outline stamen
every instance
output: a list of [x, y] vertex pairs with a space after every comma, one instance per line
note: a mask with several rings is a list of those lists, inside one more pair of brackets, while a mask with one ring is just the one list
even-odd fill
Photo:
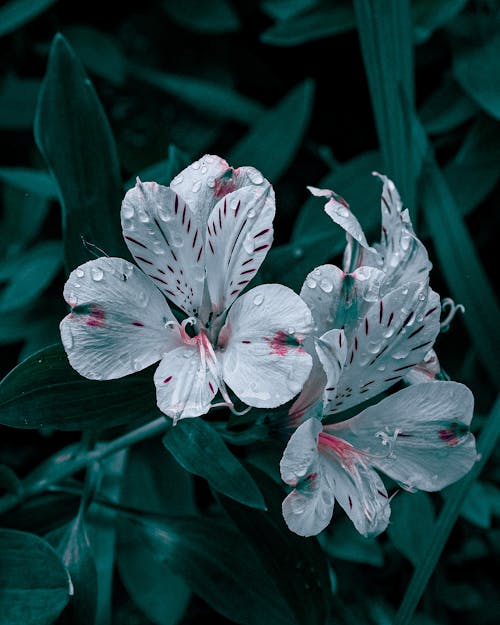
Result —
[[461, 304], [455, 304], [453, 298], [445, 298], [442, 302], [441, 306], [443, 314], [448, 307], [449, 311], [447, 315], [440, 323], [440, 331], [445, 332], [449, 329], [449, 325], [459, 310], [463, 314], [465, 311], [465, 307]]

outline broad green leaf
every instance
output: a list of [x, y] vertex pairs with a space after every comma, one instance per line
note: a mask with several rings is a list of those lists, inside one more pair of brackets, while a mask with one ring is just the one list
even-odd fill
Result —
[[122, 197], [122, 191], [117, 152], [110, 127], [98, 98], [80, 62], [62, 35], [57, 35], [52, 43], [47, 70], [41, 89], [35, 122], [35, 137], [37, 144], [58, 184], [61, 200], [66, 269], [70, 270], [89, 259], [89, 254], [82, 242], [82, 238], [112, 256], [123, 256], [127, 254], [121, 233], [119, 213]]
[[484, 43], [480, 41], [478, 45], [462, 42], [456, 45], [453, 66], [453, 72], [456, 79], [473, 100], [477, 102], [487, 113], [500, 120], [500, 75], [498, 69], [498, 60], [500, 56], [500, 33], [496, 35]]
[[48, 543], [35, 535], [13, 530], [0, 529], [0, 551], [1, 555], [0, 578], [0, 622], [4, 625], [52, 625], [67, 604], [71, 592], [70, 579], [58, 555]]
[[[34, 301], [46, 288], [52, 281], [62, 265], [62, 248], [59, 241], [44, 241], [17, 257], [14, 270], [9, 277], [9, 282], [0, 295], [0, 312], [10, 312], [26, 306]], [[3, 271], [0, 264], [0, 276]]]
[[[174, 516], [193, 514], [195, 510], [193, 486], [191, 476], [179, 466], [158, 440], [152, 440], [132, 447], [129, 452], [122, 481], [121, 504], [140, 509], [150, 513]], [[135, 603], [152, 622], [158, 625], [173, 625], [178, 622], [184, 613], [190, 597], [190, 591], [183, 579], [174, 574], [166, 562], [155, 557], [148, 545], [138, 541], [130, 541], [127, 531], [128, 523], [119, 523], [118, 538], [117, 563], [122, 582]]]
[[427, 545], [434, 526], [434, 510], [430, 496], [424, 492], [412, 493], [400, 492], [393, 500], [391, 504], [391, 521], [387, 530], [390, 540], [398, 550], [416, 566], [417, 566]]
[[467, 0], [413, 0], [412, 4], [413, 12], [413, 19], [415, 23], [415, 39], [418, 44], [422, 43], [428, 39], [435, 30], [445, 25], [454, 17], [463, 10], [467, 3]]
[[130, 69], [136, 79], [147, 83], [175, 97], [182, 102], [199, 111], [205, 115], [209, 115], [226, 120], [232, 120], [247, 124], [253, 123], [264, 111], [264, 107], [257, 102], [236, 92], [230, 88], [204, 79], [163, 72], [159, 72], [143, 66], [131, 65]]
[[173, 2], [166, 0], [162, 4], [165, 11], [174, 21], [183, 27], [196, 32], [209, 33], [230, 33], [239, 29], [240, 23], [238, 16], [234, 9], [230, 0], [212, 0], [208, 3], [204, 0], [183, 0], [183, 2]]
[[328, 555], [341, 560], [380, 567], [384, 565], [384, 559], [383, 552], [376, 538], [366, 538], [357, 532], [350, 520], [343, 518], [334, 520], [330, 531], [322, 534], [320, 542]]
[[50, 200], [33, 194], [28, 194], [13, 187], [5, 186], [3, 194], [4, 205], [3, 218], [0, 226], [3, 235], [1, 245], [2, 256], [10, 258], [15, 257], [23, 249], [37, 236], [49, 211]]
[[318, 5], [320, 0], [263, 0], [261, 7], [264, 12], [271, 17], [280, 21], [289, 19]]
[[55, 0], [12, 0], [0, 8], [0, 37], [5, 35], [13, 31], [34, 19], [39, 15], [45, 11], [57, 1]]
[[53, 345], [31, 356], [10, 372], [0, 383], [0, 423], [11, 427], [28, 428], [50, 427], [63, 430], [79, 430], [89, 428], [103, 429], [126, 423], [128, 424], [153, 418], [159, 414], [157, 407], [151, 369], [120, 380], [104, 381], [93, 381], [83, 378], [70, 367], [62, 345]]
[[352, 7], [349, 3], [340, 3], [333, 7], [331, 2], [324, 2], [318, 7], [314, 6], [309, 10], [292, 16], [288, 19], [279, 22], [264, 32], [261, 37], [262, 42], [272, 45], [285, 47], [299, 45], [322, 38], [335, 35], [353, 30], [356, 24], [355, 16]]
[[282, 516], [281, 503], [285, 495], [284, 491], [268, 477], [259, 471], [252, 471], [254, 476], [265, 497], [269, 509], [265, 512], [246, 508], [230, 499], [222, 497], [221, 503], [242, 534], [241, 540], [255, 550], [269, 576], [273, 578], [293, 613], [296, 621], [300, 625], [324, 625], [329, 608], [330, 596], [330, 584], [326, 559], [316, 539], [299, 537], [287, 528]]
[[419, 111], [419, 114], [426, 131], [431, 134], [438, 134], [448, 132], [471, 118], [477, 110], [477, 106], [464, 92], [456, 82], [449, 76], [424, 102]]
[[[123, 522], [127, 545], [121, 545], [121, 549], [127, 546], [132, 549], [141, 547], [148, 558], [155, 561], [157, 567], [167, 566], [169, 570], [183, 577], [192, 591], [199, 595], [213, 608], [227, 618], [243, 625], [261, 625], [266, 622], [275, 625], [294, 625], [295, 621], [276, 586], [276, 581], [263, 566], [240, 532], [229, 522], [201, 516], [197, 517], [181, 517], [177, 520], [171, 519], [165, 522], [140, 520]], [[279, 572], [284, 576], [285, 568]]]
[[471, 523], [483, 529], [488, 529], [491, 525], [491, 519], [492, 513], [488, 490], [483, 482], [476, 481], [466, 495], [460, 512], [461, 516]]
[[227, 160], [235, 166], [242, 164], [251, 165], [262, 171], [265, 176], [274, 182], [284, 173], [294, 158], [301, 144], [309, 123], [313, 104], [314, 82], [308, 79], [295, 87], [274, 107], [259, 117], [249, 131], [230, 151]]
[[40, 81], [33, 79], [23, 79], [12, 76], [8, 76], [4, 81], [0, 89], [0, 129], [17, 130], [26, 130], [32, 127], [40, 85]]
[[259, 489], [251, 476], [228, 448], [220, 435], [206, 422], [202, 418], [182, 420], [168, 430], [163, 439], [163, 443], [180, 465], [186, 470], [207, 480], [212, 488], [248, 506], [260, 509], [266, 509], [266, 505]]
[[43, 535], [60, 528], [62, 524], [71, 522], [75, 517], [78, 511], [79, 499], [77, 496], [64, 493], [46, 493], [39, 496], [31, 498], [24, 502], [22, 506], [12, 509], [11, 511], [0, 516], [2, 525], [6, 527], [14, 527], [22, 531], [31, 532]]
[[123, 53], [116, 40], [109, 34], [84, 25], [68, 27], [64, 30], [64, 34], [67, 38], [78, 56], [89, 71], [107, 80], [113, 85], [120, 86], [124, 83], [127, 71], [125, 58]]
[[44, 171], [33, 169], [17, 167], [2, 167], [0, 170], [0, 180], [18, 189], [27, 193], [34, 194], [46, 199], [52, 200], [57, 198], [58, 190], [54, 180], [51, 176]]
[[73, 625], [93, 625], [95, 621], [96, 607], [97, 581], [96, 565], [84, 523], [83, 516], [80, 512], [72, 522], [50, 533], [46, 538], [58, 553], [70, 576], [73, 589], [73, 593], [63, 617], [65, 623]]
[[[153, 181], [163, 185], [168, 186], [177, 173], [189, 165], [191, 161], [190, 157], [184, 152], [180, 150], [174, 145], [170, 145], [168, 149], [168, 155], [166, 159], [151, 165], [138, 172], [137, 177], [143, 181]], [[125, 184], [126, 190], [136, 185], [136, 175]]]

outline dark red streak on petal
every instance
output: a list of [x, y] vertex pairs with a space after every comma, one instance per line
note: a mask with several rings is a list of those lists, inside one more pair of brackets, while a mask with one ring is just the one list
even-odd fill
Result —
[[135, 239], [127, 235], [124, 235], [124, 238], [129, 241], [145, 249], [148, 249], [146, 245]]

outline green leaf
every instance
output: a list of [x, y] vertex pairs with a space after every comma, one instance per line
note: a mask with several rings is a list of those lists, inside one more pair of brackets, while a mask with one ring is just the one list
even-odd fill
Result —
[[265, 510], [266, 505], [261, 493], [251, 476], [243, 466], [229, 450], [220, 435], [206, 422], [202, 418], [182, 420], [168, 430], [163, 439], [163, 443], [181, 466], [188, 471], [207, 480], [212, 488], [248, 506]]
[[197, 32], [208, 33], [230, 33], [238, 30], [240, 26], [240, 22], [237, 14], [233, 8], [230, 0], [211, 0], [210, 4], [202, 0], [183, 0], [183, 2], [172, 2], [167, 0], [162, 3], [163, 8], [170, 18], [183, 27]]
[[233, 147], [228, 156], [228, 161], [236, 166], [242, 164], [252, 165], [258, 169], [274, 183], [286, 170], [294, 158], [301, 144], [309, 123], [313, 104], [314, 82], [308, 79], [296, 86], [272, 109], [260, 116], [244, 137]]
[[46, 199], [52, 200], [57, 198], [58, 191], [57, 186], [51, 176], [44, 171], [33, 169], [17, 167], [2, 167], [0, 170], [0, 180], [18, 189], [27, 193], [34, 194]]
[[492, 514], [491, 503], [488, 490], [484, 482], [476, 481], [466, 495], [460, 512], [461, 516], [471, 523], [483, 529], [488, 529], [491, 525], [491, 518]]
[[415, 39], [418, 44], [422, 43], [430, 37], [435, 30], [445, 25], [459, 13], [463, 10], [467, 3], [467, 0], [416, 0], [412, 1], [413, 19], [415, 23]]
[[33, 79], [21, 79], [14, 76], [8, 76], [3, 83], [0, 93], [0, 129], [17, 130], [25, 130], [32, 127], [40, 85], [40, 81]]
[[427, 132], [431, 134], [438, 134], [448, 132], [471, 118], [477, 110], [475, 103], [470, 99], [453, 79], [448, 77], [424, 102], [419, 112], [420, 117]]
[[261, 37], [261, 41], [267, 44], [284, 47], [295, 46], [319, 39], [351, 31], [355, 28], [356, 22], [353, 7], [349, 4], [339, 4], [333, 7], [328, 1], [317, 7], [312, 7], [309, 11], [300, 13], [278, 23], [264, 32]]
[[[169, 145], [167, 159], [154, 163], [140, 171], [137, 175], [137, 177], [143, 181], [153, 181], [168, 186], [174, 177], [183, 169], [189, 165], [192, 160], [187, 154], [173, 145]], [[128, 189], [136, 185], [136, 176], [134, 177], [128, 180], [125, 186]]]
[[55, 0], [12, 0], [0, 8], [0, 37], [10, 33], [32, 20], [45, 11], [57, 1]]
[[463, 42], [456, 47], [453, 63], [453, 72], [456, 79], [473, 100], [477, 102], [485, 111], [497, 119], [500, 119], [500, 75], [498, 71], [498, 60], [500, 56], [500, 34], [496, 34], [484, 44], [481, 40], [478, 45], [473, 45]]
[[0, 226], [3, 234], [2, 254], [10, 258], [16, 256], [29, 243], [37, 236], [48, 213], [50, 201], [37, 195], [28, 194], [12, 187], [6, 186], [3, 194], [4, 204], [4, 210], [3, 219]]
[[319, 0], [263, 0], [261, 7], [266, 14], [275, 19], [280, 21], [289, 19], [318, 5]]
[[112, 84], [116, 86], [120, 86], [124, 83], [127, 71], [125, 58], [123, 52], [115, 39], [111, 35], [85, 25], [68, 27], [64, 33], [80, 59], [89, 71], [107, 80]]
[[82, 238], [113, 256], [123, 256], [127, 254], [121, 233], [119, 213], [122, 195], [118, 158], [110, 127], [98, 98], [80, 62], [62, 35], [57, 35], [51, 47], [47, 71], [40, 93], [35, 122], [35, 137], [37, 144], [58, 184], [61, 198], [66, 270], [70, 270], [89, 259], [89, 255], [82, 242]]
[[245, 508], [230, 499], [222, 497], [221, 503], [242, 534], [242, 540], [254, 549], [268, 574], [275, 582], [294, 615], [296, 622], [300, 625], [324, 625], [329, 610], [330, 594], [330, 583], [326, 559], [316, 539], [299, 537], [287, 528], [282, 516], [281, 503], [286, 493], [270, 479], [259, 471], [254, 470], [253, 475], [264, 495], [269, 508], [267, 512]]
[[383, 552], [376, 538], [366, 538], [357, 532], [350, 520], [344, 518], [335, 520], [331, 529], [328, 533], [322, 534], [322, 538], [320, 541], [327, 554], [334, 558], [362, 564], [368, 564], [378, 567], [382, 567], [384, 562]]
[[11, 371], [0, 383], [0, 423], [12, 427], [27, 428], [51, 427], [63, 430], [79, 430], [89, 428], [103, 429], [126, 423], [130, 424], [153, 418], [159, 414], [157, 407], [151, 369], [124, 379], [108, 381], [93, 381], [83, 378], [70, 366], [62, 345], [53, 345], [34, 354]]
[[[193, 486], [191, 476], [178, 465], [157, 439], [132, 447], [129, 452], [123, 477], [120, 501], [123, 505], [140, 509], [151, 513], [175, 516], [192, 514], [195, 510]], [[123, 584], [135, 603], [152, 622], [158, 625], [174, 625], [182, 618], [190, 597], [190, 592], [184, 580], [173, 573], [167, 562], [154, 556], [149, 546], [139, 541], [131, 541], [127, 531], [129, 524], [125, 522], [119, 522], [118, 538], [117, 563]]]
[[0, 529], [0, 552], [2, 556], [0, 571], [0, 622], [5, 625], [52, 625], [67, 604], [70, 593], [70, 581], [66, 571], [58, 555], [48, 543], [35, 535], [13, 530]]
[[247, 124], [253, 123], [265, 110], [263, 106], [257, 102], [236, 92], [230, 88], [207, 80], [170, 73], [156, 71], [147, 67], [133, 64], [130, 67], [135, 79], [145, 82], [171, 95], [201, 113], [225, 120], [232, 120]]
[[434, 510], [430, 496], [424, 492], [412, 493], [400, 492], [391, 503], [391, 520], [388, 530], [389, 537], [396, 548], [416, 566], [417, 566], [427, 545], [434, 526]]
[[[62, 249], [59, 241], [44, 241], [23, 254], [16, 259], [14, 269], [9, 277], [9, 284], [2, 292], [0, 296], [0, 312], [9, 312], [17, 310], [30, 304], [40, 295], [53, 280], [62, 264]], [[0, 264], [0, 277], [2, 273], [2, 268]]]
[[[183, 577], [191, 589], [223, 616], [242, 625], [261, 625], [266, 622], [275, 625], [293, 625], [295, 621], [276, 586], [276, 580], [265, 570], [255, 553], [245, 541], [241, 534], [230, 522], [201, 517], [182, 517], [178, 520], [170, 519], [164, 522], [139, 519], [135, 522], [123, 522], [129, 548], [140, 547], [148, 552], [148, 559], [156, 562], [156, 566], [167, 565], [168, 569]], [[281, 576], [286, 569], [281, 569]]]

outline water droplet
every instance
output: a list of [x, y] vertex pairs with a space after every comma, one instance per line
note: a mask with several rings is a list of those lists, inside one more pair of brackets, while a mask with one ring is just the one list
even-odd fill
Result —
[[85, 273], [82, 269], [78, 268], [77, 268], [75, 272], [75, 273], [78, 278], [82, 278], [85, 274]]
[[254, 305], [259, 306], [263, 303], [264, 299], [264, 296], [261, 294], [257, 294], [253, 299], [253, 301]]
[[159, 204], [157, 206], [157, 211], [160, 218], [163, 222], [168, 222], [172, 220], [173, 218], [173, 213], [171, 208], [172, 207]]
[[138, 211], [138, 215], [139, 219], [142, 223], [146, 223], [150, 222], [150, 220], [149, 216], [146, 211], [145, 211], [141, 209], [141, 210]]
[[303, 250], [300, 248], [295, 248], [292, 253], [293, 257], [298, 259], [303, 257]]
[[211, 176], [207, 178], [207, 186], [210, 188], [214, 188], [215, 184], [215, 178], [212, 176]]
[[321, 279], [319, 284], [321, 289], [325, 292], [328, 293], [332, 292], [333, 286], [332, 282], [328, 279], [326, 278], [322, 278], [324, 279]]
[[399, 260], [397, 256], [397, 254], [393, 254], [390, 259], [389, 261], [389, 265], [394, 268], [399, 264]]
[[235, 211], [238, 207], [240, 203], [241, 202], [237, 199], [239, 198], [233, 198], [230, 202], [230, 208]]
[[184, 179], [184, 178], [183, 174], [179, 174], [172, 180], [171, 185], [178, 185], [182, 183]]
[[319, 278], [320, 276], [321, 278], [321, 272], [320, 268], [315, 268], [312, 273], [313, 273], [313, 275]]
[[195, 184], [192, 185], [192, 189], [191, 189], [193, 193], [197, 193], [200, 189], [202, 185], [201, 179], [197, 181], [193, 183]]
[[191, 169], [198, 170], [200, 167], [200, 162], [198, 161], [194, 161], [191, 166], [193, 168]]
[[402, 236], [401, 241], [401, 247], [403, 251], [407, 251], [410, 245], [411, 238], [410, 235], [406, 234]]
[[97, 266], [93, 266], [91, 269], [91, 272], [93, 280], [97, 282], [102, 280], [104, 276], [104, 273], [101, 268]]
[[256, 185], [259, 185], [263, 183], [264, 179], [264, 178], [260, 172], [256, 170], [250, 170], [249, 174], [249, 178], [252, 183]]
[[401, 349], [400, 351], [396, 351], [392, 354], [392, 358], [399, 360], [406, 358], [408, 356], [409, 350], [405, 350]]
[[201, 172], [203, 175], [207, 173], [207, 167], [204, 165], [203, 167], [202, 165]]
[[124, 202], [122, 208], [122, 215], [124, 219], [131, 219], [134, 215], [135, 210], [133, 205], [127, 202]]
[[409, 291], [409, 290], [406, 286], [403, 290], [402, 288], [401, 294], [402, 292], [402, 295], [407, 295]]
[[247, 212], [247, 217], [250, 218], [254, 218], [256, 214], [256, 211], [252, 208], [250, 208]]
[[342, 217], [348, 217], [349, 215], [349, 210], [346, 208], [342, 206], [337, 206], [335, 209], [337, 214]]
[[293, 335], [295, 331], [295, 328], [292, 326], [291, 326], [287, 328], [287, 332], [289, 335]]
[[123, 219], [123, 229], [127, 231], [132, 231], [135, 229], [135, 225], [132, 219]]
[[381, 347], [381, 343], [377, 342], [370, 342], [367, 347], [368, 351], [372, 354], [376, 354], [380, 352]]
[[384, 338], [389, 338], [394, 334], [395, 330], [394, 328], [390, 327], [383, 333]]
[[418, 299], [421, 301], [425, 301], [426, 297], [425, 292], [424, 294], [423, 292], [419, 294]]
[[165, 245], [162, 241], [155, 240], [152, 244], [152, 248], [154, 253], [158, 255], [164, 255], [165, 253]]
[[183, 246], [184, 242], [184, 240], [181, 234], [176, 232], [171, 233], [171, 244], [175, 247], [179, 248]]
[[308, 288], [313, 289], [316, 287], [317, 283], [312, 276], [308, 276], [306, 279], [306, 284]]
[[377, 368], [377, 370], [381, 372], [385, 371], [386, 367], [386, 365], [385, 363], [381, 363]]
[[243, 242], [243, 246], [245, 250], [248, 254], [252, 254], [254, 252], [255, 246], [255, 241], [253, 237], [250, 233], [248, 233], [245, 238]]

